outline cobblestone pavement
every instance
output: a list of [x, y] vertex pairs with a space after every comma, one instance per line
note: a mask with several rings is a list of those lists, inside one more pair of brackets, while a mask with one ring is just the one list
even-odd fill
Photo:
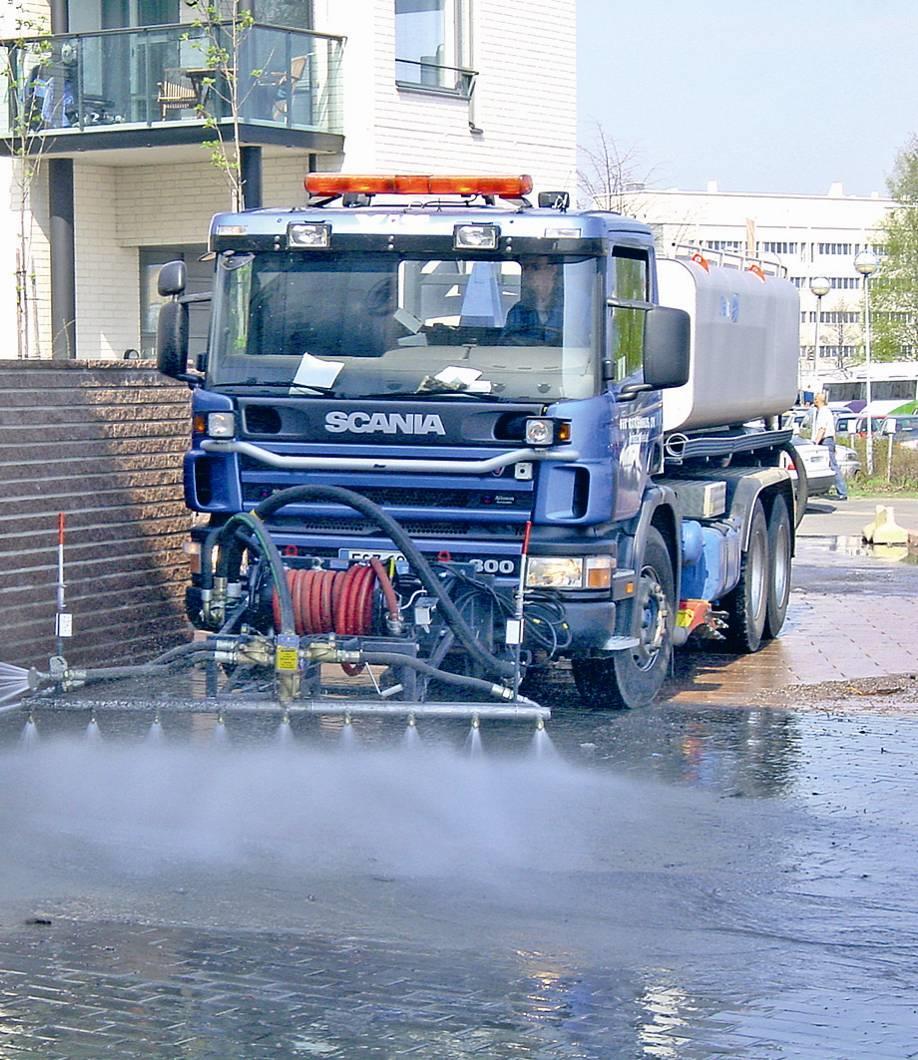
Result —
[[423, 728], [421, 750], [408, 753], [393, 726], [366, 724], [359, 753], [342, 753], [337, 728], [304, 722], [290, 748], [231, 729], [229, 749], [209, 743], [214, 720], [168, 730], [161, 746], [141, 743], [134, 718], [109, 728], [98, 745], [72, 735], [51, 740], [52, 721], [39, 718], [40, 741], [26, 748], [18, 742], [21, 720], [0, 720], [0, 1057], [356, 1057], [509, 1058], [918, 1057], [918, 912], [914, 900], [918, 838], [915, 798], [918, 718], [861, 713], [809, 712], [751, 703], [764, 688], [914, 666], [914, 568], [839, 554], [820, 536], [802, 544], [788, 633], [759, 656], [743, 659], [694, 654], [682, 672], [697, 682], [650, 710], [620, 715], [583, 713], [569, 691], [549, 727], [557, 754], [533, 755], [528, 731], [484, 725], [485, 756], [470, 760], [459, 725]]
[[[804, 518], [799, 533], [787, 625], [781, 636], [754, 655], [741, 657], [710, 652], [686, 651], [677, 655], [677, 675], [667, 690], [675, 703], [744, 705], [763, 691], [769, 693], [771, 703], [781, 700], [780, 691], [787, 686], [880, 677], [887, 674], [918, 673], [918, 566], [897, 560], [875, 558], [861, 547], [859, 528], [869, 521], [876, 504], [864, 500], [837, 514], [826, 503]], [[918, 528], [918, 503], [900, 502], [902, 526]], [[840, 538], [831, 532], [837, 516], [844, 531]], [[793, 694], [784, 698], [785, 705], [796, 705]]]

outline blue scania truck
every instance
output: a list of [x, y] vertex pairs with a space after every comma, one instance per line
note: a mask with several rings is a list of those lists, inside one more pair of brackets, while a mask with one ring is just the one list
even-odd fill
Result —
[[737, 652], [753, 652], [782, 629], [788, 600], [798, 500], [781, 456], [791, 439], [778, 423], [797, 393], [798, 301], [796, 289], [762, 262], [693, 251], [658, 260], [650, 227], [613, 213], [571, 210], [566, 193], [542, 193], [532, 203], [529, 177], [310, 174], [305, 206], [217, 214], [209, 235], [215, 270], [208, 351], [188, 365], [189, 297], [181, 261], [160, 272], [159, 370], [190, 383], [193, 423], [184, 476], [187, 505], [196, 513], [187, 614], [199, 629], [261, 643], [249, 656], [272, 660], [286, 699], [321, 696], [331, 669], [385, 701], [430, 704], [448, 688], [461, 698], [520, 699], [520, 682], [558, 665], [570, 668], [583, 702], [594, 707], [636, 707], [653, 701], [668, 674], [673, 650], [692, 637], [714, 637]]

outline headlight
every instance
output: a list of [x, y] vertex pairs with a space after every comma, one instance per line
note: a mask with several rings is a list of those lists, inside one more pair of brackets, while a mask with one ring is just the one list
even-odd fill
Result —
[[306, 249], [324, 249], [329, 247], [331, 229], [329, 224], [322, 222], [313, 222], [309, 223], [296, 223], [288, 225], [287, 232], [287, 238], [288, 246]]
[[558, 443], [566, 443], [570, 441], [571, 435], [571, 425], [569, 421], [557, 420], [545, 417], [535, 417], [526, 419], [525, 426], [525, 440], [528, 445], [535, 446], [547, 446]]
[[606, 589], [610, 587], [615, 563], [613, 557], [606, 555], [583, 557], [528, 557], [526, 585], [530, 588], [576, 589]]
[[235, 431], [235, 421], [233, 412], [210, 412], [207, 417], [207, 432], [210, 437], [217, 438], [233, 438]]
[[581, 588], [583, 580], [583, 559], [579, 557], [530, 557], [527, 562], [527, 574], [526, 583], [529, 588]]

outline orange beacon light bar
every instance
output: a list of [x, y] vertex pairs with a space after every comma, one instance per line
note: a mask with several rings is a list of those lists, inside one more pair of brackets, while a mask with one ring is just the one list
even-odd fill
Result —
[[495, 195], [507, 198], [518, 198], [531, 192], [533, 185], [531, 175], [375, 175], [369, 174], [359, 175], [319, 173], [311, 173], [305, 178], [304, 185], [309, 194], [315, 196], [337, 196], [349, 193], [368, 194], [400, 194], [409, 195], [422, 194]]

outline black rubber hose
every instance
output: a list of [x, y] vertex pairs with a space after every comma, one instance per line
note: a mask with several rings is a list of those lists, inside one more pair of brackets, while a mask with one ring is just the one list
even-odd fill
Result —
[[253, 511], [262, 519], [267, 519], [288, 504], [299, 501], [323, 500], [347, 506], [359, 512], [375, 523], [398, 547], [426, 589], [438, 599], [446, 621], [462, 645], [484, 669], [508, 678], [514, 678], [516, 668], [512, 661], [498, 659], [482, 647], [456, 607], [427, 561], [400, 525], [376, 504], [361, 495], [342, 487], [321, 485], [302, 485], [279, 491], [260, 503]]
[[432, 678], [470, 690], [483, 692], [495, 696], [495, 683], [466, 675], [462, 675], [439, 669], [420, 659], [395, 652], [361, 652], [361, 660], [373, 665], [406, 666]]
[[797, 476], [797, 487], [795, 493], [795, 529], [799, 526], [805, 514], [809, 495], [808, 480], [804, 462], [795, 446], [790, 442], [785, 442], [781, 447], [793, 463]]
[[[235, 514], [218, 529], [208, 552], [208, 566], [212, 549], [218, 543], [222, 543], [224, 536], [229, 538], [221, 552], [217, 567], [217, 574], [225, 578], [230, 570], [238, 572], [238, 561], [244, 546], [236, 538], [236, 528], [243, 525], [253, 532], [268, 564], [280, 603], [282, 633], [295, 635], [294, 611], [283, 563], [282, 557], [258, 515], [250, 512], [241, 512]], [[206, 587], [204, 577], [204, 550], [202, 550], [202, 588]], [[208, 587], [212, 588], [213, 582], [211, 577]], [[213, 532], [207, 538], [209, 543]]]
[[154, 658], [144, 665], [167, 665], [190, 654], [206, 651], [213, 651], [213, 645], [207, 640], [203, 641], [194, 641], [177, 646]]

